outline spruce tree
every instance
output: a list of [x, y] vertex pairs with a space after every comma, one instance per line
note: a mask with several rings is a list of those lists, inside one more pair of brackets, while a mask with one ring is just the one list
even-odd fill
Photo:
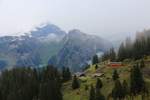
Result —
[[90, 90], [89, 100], [95, 100], [95, 90], [92, 84]]
[[89, 87], [86, 83], [85, 87], [85, 91], [89, 90]]
[[96, 55], [94, 55], [92, 61], [92, 63], [93, 65], [98, 63], [99, 61], [98, 56]]
[[4, 100], [2, 98], [2, 91], [0, 89], [0, 100]]
[[124, 99], [127, 95], [129, 95], [129, 89], [128, 84], [125, 79], [122, 84], [122, 90]]
[[57, 82], [54, 80], [48, 80], [50, 81], [42, 84], [41, 83], [39, 96], [40, 100], [62, 100], [62, 96], [61, 91], [59, 87], [58, 82]]
[[69, 68], [67, 66], [66, 71], [66, 79], [67, 81], [71, 79], [71, 73]]
[[97, 79], [96, 86], [96, 90], [100, 90], [101, 89], [103, 85], [101, 80], [98, 78]]
[[114, 100], [120, 99], [119, 100], [123, 98], [124, 98], [123, 90], [121, 82], [118, 80], [116, 80], [115, 83], [115, 85], [112, 91], [112, 96]]
[[72, 89], [77, 89], [81, 86], [80, 85], [79, 81], [76, 75], [73, 77], [72, 85]]
[[144, 68], [145, 66], [145, 64], [143, 58], [140, 62], [140, 68]]
[[62, 69], [62, 81], [65, 82], [66, 80], [66, 68], [64, 66]]
[[147, 51], [147, 55], [150, 55], [150, 35], [147, 39], [147, 47], [146, 45]]
[[127, 37], [125, 43], [125, 58], [132, 58], [132, 42], [130, 37]]
[[95, 66], [95, 69], [99, 68], [98, 67], [97, 63]]
[[109, 52], [109, 56], [111, 57], [109, 57], [111, 61], [115, 61], [116, 59], [116, 54], [114, 48], [111, 48]]
[[144, 89], [145, 88], [145, 84], [144, 80], [140, 67], [138, 65], [138, 64], [132, 67], [134, 68], [131, 69], [130, 80], [131, 78], [130, 83], [130, 91], [133, 95], [137, 95], [141, 93]]
[[105, 53], [102, 55], [102, 61], [108, 60], [110, 57], [108, 50], [107, 52], [103, 52]]
[[99, 91], [101, 90], [96, 90], [95, 96], [95, 100], [105, 100], [105, 96]]
[[119, 77], [119, 75], [116, 69], [113, 71], [112, 79], [114, 80], [114, 81], [118, 79]]
[[39, 100], [62, 100], [61, 87], [60, 76], [58, 71], [55, 67], [51, 66], [48, 66], [47, 68], [42, 71], [42, 79], [39, 89]]
[[123, 61], [125, 59], [126, 53], [124, 43], [122, 43], [119, 48], [118, 53], [118, 59], [119, 61]]
[[67, 67], [63, 67], [62, 72], [62, 81], [65, 82], [70, 80], [71, 78], [71, 73], [69, 68]]

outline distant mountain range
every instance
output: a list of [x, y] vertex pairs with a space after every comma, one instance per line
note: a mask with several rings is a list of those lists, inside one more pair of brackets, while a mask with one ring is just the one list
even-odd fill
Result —
[[46, 24], [46, 25], [38, 27], [33, 31], [29, 32], [31, 33], [26, 33], [26, 35], [18, 36], [8, 36], [0, 37], [0, 69], [16, 67], [25, 67], [23, 66], [32, 67], [39, 67], [44, 66], [48, 64], [52, 64], [56, 66], [61, 67], [65, 66], [69, 67], [73, 70], [75, 70], [75, 71], [80, 69], [88, 63], [91, 59], [93, 55], [100, 52], [104, 52], [109, 49], [112, 45], [110, 42], [97, 36], [89, 35], [79, 31], [80, 30], [73, 30], [68, 33], [67, 33], [55, 25], [51, 24]]

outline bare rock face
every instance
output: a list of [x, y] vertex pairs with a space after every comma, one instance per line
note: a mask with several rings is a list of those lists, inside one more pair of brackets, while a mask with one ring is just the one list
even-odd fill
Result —
[[56, 26], [51, 24], [47, 24], [36, 28], [32, 31], [29, 33], [25, 33], [25, 35], [21, 36], [10, 36], [0, 37], [0, 69], [9, 68], [16, 66], [19, 67], [35, 67], [44, 66], [48, 64], [51, 64], [59, 67], [60, 68], [64, 66], [69, 67], [74, 71], [78, 71], [79, 70], [89, 62], [96, 53], [103, 52], [107, 51], [111, 46], [111, 43], [97, 36], [89, 35], [84, 33], [79, 30], [72, 30], [67, 33]]
[[70, 67], [73, 71], [77, 71], [82, 69], [82, 67], [83, 67], [87, 64], [89, 60], [91, 60], [94, 55], [99, 52], [104, 52], [109, 49], [112, 45], [108, 41], [101, 38], [97, 36], [90, 35], [84, 34], [86, 33], [81, 32], [78, 30], [72, 30], [66, 35], [62, 41], [63, 45], [61, 50], [59, 51], [57, 55], [53, 57], [49, 60], [49, 64], [53, 64], [53, 65], [62, 67], [65, 66]]
[[0, 66], [1, 64], [0, 69], [12, 67], [16, 66], [19, 67], [38, 67], [38, 66], [47, 64], [48, 61], [51, 56], [55, 55], [60, 48], [61, 47], [59, 43], [66, 33], [58, 27], [54, 25], [50, 24], [46, 24], [46, 25], [35, 28], [34, 30], [29, 33], [25, 33], [25, 35], [19, 36], [8, 36], [0, 37]]

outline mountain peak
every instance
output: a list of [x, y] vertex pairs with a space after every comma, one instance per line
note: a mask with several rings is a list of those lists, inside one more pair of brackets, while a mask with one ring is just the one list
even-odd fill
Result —
[[36, 37], [47, 36], [51, 34], [60, 35], [65, 35], [66, 33], [66, 32], [62, 30], [57, 26], [53, 24], [44, 24], [46, 25], [42, 25], [40, 26], [35, 28], [35, 30], [31, 31], [31, 35]]
[[74, 29], [69, 31], [70, 34], [75, 33], [83, 33], [81, 31], [77, 29]]
[[88, 34], [84, 34], [86, 33], [79, 31], [81, 30], [76, 29], [72, 29], [74, 30], [69, 31], [68, 36], [70, 37], [77, 38], [81, 38], [86, 36]]

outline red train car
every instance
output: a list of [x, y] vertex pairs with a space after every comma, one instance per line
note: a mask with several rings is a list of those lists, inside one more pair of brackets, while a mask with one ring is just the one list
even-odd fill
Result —
[[108, 66], [114, 68], [122, 67], [123, 66], [122, 62], [110, 62], [109, 61]]

